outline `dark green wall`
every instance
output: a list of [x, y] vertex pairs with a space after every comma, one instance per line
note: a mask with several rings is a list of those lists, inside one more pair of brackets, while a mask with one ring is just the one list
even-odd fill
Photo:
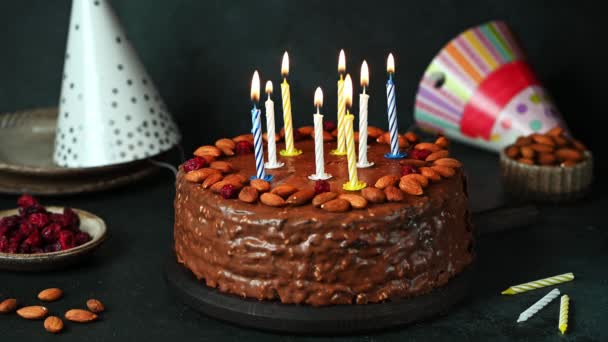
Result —
[[[270, 78], [277, 84], [280, 78], [280, 58], [286, 48], [291, 54], [294, 118], [295, 124], [310, 124], [312, 120], [312, 96], [316, 85], [322, 86], [326, 96], [326, 114], [334, 114], [337, 52], [341, 48], [346, 48], [349, 71], [358, 75], [361, 60], [366, 57], [371, 67], [371, 124], [385, 125], [384, 65], [387, 51], [394, 51], [397, 61], [398, 106], [400, 125], [404, 128], [412, 119], [412, 104], [417, 82], [427, 64], [442, 45], [466, 27], [496, 18], [505, 19], [519, 35], [539, 76], [553, 95], [574, 132], [595, 147], [601, 144], [598, 122], [605, 113], [606, 68], [600, 65], [608, 59], [605, 51], [606, 21], [600, 10], [580, 1], [393, 1], [278, 1], [123, 0], [112, 2], [131, 39], [185, 134], [186, 149], [208, 140], [205, 136], [233, 135], [249, 129], [249, 84], [253, 68], [259, 68], [263, 80]], [[9, 111], [27, 107], [53, 105], [57, 103], [70, 8], [70, 0], [1, 0], [0, 13], [2, 50], [0, 54], [0, 111]]]

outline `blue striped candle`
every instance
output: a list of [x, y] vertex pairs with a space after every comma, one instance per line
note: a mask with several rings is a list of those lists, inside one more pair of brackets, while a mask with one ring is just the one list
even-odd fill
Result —
[[253, 103], [253, 107], [251, 111], [252, 119], [252, 131], [254, 138], [254, 148], [256, 168], [256, 175], [251, 177], [253, 179], [257, 178], [269, 181], [273, 177], [269, 176], [266, 176], [264, 166], [264, 159], [262, 135], [261, 118], [261, 112], [257, 107], [260, 95], [260, 83], [258, 71], [255, 71], [252, 79], [251, 92], [251, 99]]
[[404, 157], [406, 154], [399, 151], [397, 115], [396, 106], [395, 85], [393, 79], [394, 69], [394, 62], [393, 55], [389, 54], [387, 62], [387, 70], [389, 77], [386, 85], [387, 93], [387, 109], [389, 125], [390, 139], [391, 152], [386, 154], [385, 157], [393, 159], [399, 159]]

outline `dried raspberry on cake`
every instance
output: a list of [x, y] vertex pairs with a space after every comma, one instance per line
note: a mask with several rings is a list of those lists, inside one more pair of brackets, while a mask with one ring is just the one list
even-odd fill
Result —
[[427, 157], [432, 153], [430, 150], [422, 149], [415, 149], [410, 152], [410, 157], [414, 159], [421, 160], [426, 160]]
[[183, 168], [185, 172], [188, 172], [200, 169], [207, 166], [207, 162], [206, 159], [197, 156], [197, 157], [192, 158], [187, 161], [183, 164]]
[[326, 192], [329, 192], [330, 190], [330, 185], [328, 181], [324, 180], [317, 180], [315, 183], [314, 189], [315, 195]]
[[230, 184], [227, 184], [222, 187], [220, 191], [220, 195], [225, 199], [229, 199], [236, 198], [238, 194], [239, 190], [234, 186]]
[[323, 122], [323, 130], [329, 132], [331, 132], [337, 128], [335, 121], [327, 120]]
[[401, 169], [401, 175], [404, 176], [410, 174], [415, 174], [419, 173], [419, 171], [416, 167], [409, 165], [403, 165]]
[[251, 153], [253, 151], [253, 147], [254, 147], [252, 143], [248, 141], [239, 141], [236, 145], [235, 150], [237, 155], [242, 155]]

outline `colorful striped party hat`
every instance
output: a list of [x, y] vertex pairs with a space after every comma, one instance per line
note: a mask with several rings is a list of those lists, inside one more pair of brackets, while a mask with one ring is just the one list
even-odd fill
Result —
[[511, 143], [519, 136], [537, 132], [544, 132], [556, 126], [566, 127], [557, 109], [525, 60], [524, 54], [507, 25], [500, 21], [493, 21], [467, 30], [447, 44], [433, 60], [423, 75], [416, 97], [415, 108], [415, 119], [420, 127], [445, 134], [453, 139], [487, 149], [497, 151]]

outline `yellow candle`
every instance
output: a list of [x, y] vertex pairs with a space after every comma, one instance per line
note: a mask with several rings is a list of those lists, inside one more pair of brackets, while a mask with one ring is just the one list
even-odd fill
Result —
[[526, 283], [512, 286], [502, 292], [503, 295], [513, 295], [532, 290], [537, 289], [548, 286], [556, 285], [557, 284], [574, 280], [574, 274], [571, 272], [563, 274], [554, 276], [538, 280], [533, 281]]
[[332, 154], [337, 155], [347, 155], [346, 148], [347, 143], [346, 140], [346, 128], [344, 117], [345, 117], [346, 109], [344, 86], [345, 80], [344, 82], [343, 76], [346, 67], [344, 50], [341, 50], [339, 56], [338, 65], [339, 79], [337, 84], [338, 92], [338, 109], [337, 114], [338, 144], [336, 149], [331, 152]]
[[357, 157], [355, 152], [354, 131], [353, 125], [354, 119], [354, 115], [350, 114], [349, 108], [350, 109], [352, 102], [352, 96], [353, 92], [352, 81], [350, 75], [347, 75], [344, 83], [344, 93], [346, 108], [346, 113], [344, 117], [345, 129], [346, 150], [347, 154], [348, 165], [349, 181], [343, 184], [343, 189], [350, 191], [356, 191], [365, 188], [367, 184], [358, 180], [358, 170], [356, 165], [357, 161]]
[[568, 327], [569, 307], [569, 296], [564, 294], [561, 298], [560, 303], [560, 308], [559, 319], [558, 328], [562, 334], [566, 334], [565, 333]]
[[285, 149], [280, 151], [280, 154], [287, 157], [300, 155], [303, 151], [295, 149], [293, 137], [293, 130], [290, 95], [290, 87], [287, 81], [287, 77], [289, 72], [289, 60], [287, 52], [285, 52], [283, 57], [281, 71], [284, 80], [281, 85], [282, 92], [283, 112], [285, 135]]

